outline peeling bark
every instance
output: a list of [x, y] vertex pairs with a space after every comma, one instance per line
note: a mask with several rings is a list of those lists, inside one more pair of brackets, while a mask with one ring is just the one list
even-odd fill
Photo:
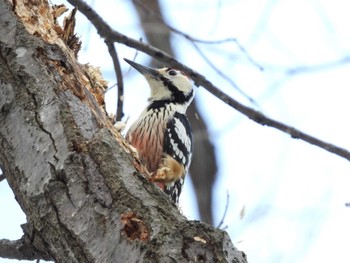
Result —
[[[37, 253], [59, 262], [246, 262], [243, 254], [234, 248], [227, 233], [200, 222], [188, 221], [157, 187], [151, 183], [134, 168], [135, 161], [124, 145], [124, 141], [114, 129], [104, 110], [103, 93], [104, 85], [92, 69], [78, 64], [72, 51], [67, 48], [56, 33], [49, 7], [45, 1], [15, 1], [15, 8], [6, 0], [0, 0], [0, 165], [27, 219], [25, 235]], [[27, 20], [34, 12], [37, 17]]]

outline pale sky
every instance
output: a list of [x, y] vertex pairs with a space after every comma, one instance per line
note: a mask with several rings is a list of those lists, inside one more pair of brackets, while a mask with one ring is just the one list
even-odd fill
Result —
[[[219, 45], [198, 44], [213, 63], [232, 79], [259, 104], [258, 109], [267, 115], [328, 142], [350, 150], [350, 126], [347, 122], [350, 109], [349, 97], [350, 79], [350, 2], [338, 0], [271, 0], [171, 1], [161, 1], [169, 24], [199, 39], [210, 40], [237, 38], [254, 62], [265, 69], [261, 70], [232, 42]], [[224, 223], [235, 245], [246, 253], [250, 263], [350, 262], [350, 208], [345, 208], [345, 203], [350, 202], [350, 166], [348, 161], [316, 147], [295, 139], [272, 128], [258, 125], [214, 97], [202, 88], [198, 88], [196, 96], [209, 127], [211, 137], [216, 146], [219, 168], [218, 178], [214, 190], [214, 213], [216, 225], [221, 219], [225, 208], [227, 191], [230, 197], [229, 206]], [[80, 54], [80, 61], [100, 67], [105, 77], [112, 86], [115, 82], [113, 65], [103, 42], [93, 29], [89, 34], [86, 20], [79, 15], [77, 33], [82, 37], [83, 49]], [[94, 7], [114, 29], [136, 39], [143, 37], [134, 11], [127, 0], [121, 1], [95, 1]], [[202, 73], [212, 82], [239, 101], [251, 106], [232, 86], [216, 74], [196, 52], [192, 45], [180, 36], [173, 35], [173, 45], [180, 61]], [[5, 181], [0, 183], [0, 211], [6, 211], [0, 218], [0, 238], [18, 239], [22, 234], [19, 225], [25, 222], [25, 217], [16, 203]], [[125, 112], [132, 120], [136, 118], [145, 105], [148, 94], [147, 84], [141, 75], [132, 70], [125, 77]], [[187, 177], [180, 207], [189, 219], [198, 219], [190, 182]], [[120, 58], [133, 58], [135, 51], [118, 44], [117, 49]], [[115, 111], [116, 88], [107, 93], [108, 110]], [[140, 52], [135, 61], [146, 64], [149, 58]], [[287, 74], [287, 70], [307, 68], [294, 74]], [[335, 63], [347, 57], [347, 63]], [[124, 72], [129, 66], [122, 61]], [[239, 217], [244, 208], [244, 217]], [[52, 1], [59, 4], [65, 1]]]

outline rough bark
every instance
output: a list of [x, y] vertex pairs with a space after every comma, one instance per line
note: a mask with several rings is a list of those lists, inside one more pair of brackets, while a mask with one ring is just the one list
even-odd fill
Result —
[[72, 51], [67, 48], [59, 37], [46, 1], [14, 1], [15, 7], [6, 0], [0, 0], [0, 165], [27, 219], [23, 240], [29, 243], [40, 257], [60, 262], [240, 262], [246, 262], [244, 255], [235, 249], [226, 232], [199, 222], [188, 221], [157, 187], [152, 184], [134, 168], [135, 161], [128, 151], [122, 138], [114, 129], [103, 108], [103, 84], [96, 79], [90, 68], [78, 64]]

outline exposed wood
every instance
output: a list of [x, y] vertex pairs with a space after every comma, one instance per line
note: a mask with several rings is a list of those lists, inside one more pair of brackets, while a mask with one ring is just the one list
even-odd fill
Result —
[[7, 0], [0, 0], [0, 163], [7, 180], [28, 220], [25, 235], [39, 254], [46, 255], [57, 262], [219, 262], [246, 262], [243, 254], [235, 249], [226, 232], [198, 222], [188, 221], [157, 187], [151, 183], [135, 169], [135, 162], [123, 139], [114, 129], [104, 110], [103, 92], [106, 87], [95, 69], [78, 64], [72, 51], [66, 47], [55, 28], [54, 18], [46, 1], [15, 1], [16, 6], [12, 6]]

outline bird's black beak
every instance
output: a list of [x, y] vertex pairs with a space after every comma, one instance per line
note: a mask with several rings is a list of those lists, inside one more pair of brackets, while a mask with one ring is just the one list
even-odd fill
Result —
[[135, 62], [128, 59], [124, 58], [124, 60], [138, 71], [142, 74], [145, 75], [150, 75], [154, 77], [158, 77], [159, 75], [158, 71], [156, 71], [156, 70], [139, 64]]

